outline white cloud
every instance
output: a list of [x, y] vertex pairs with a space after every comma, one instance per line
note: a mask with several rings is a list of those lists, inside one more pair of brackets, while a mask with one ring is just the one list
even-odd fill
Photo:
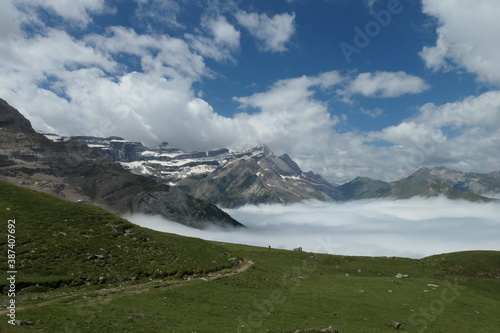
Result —
[[432, 130], [440, 131], [444, 133], [450, 132], [446, 141], [436, 144], [434, 150], [430, 156], [430, 160], [436, 164], [440, 161], [446, 161], [449, 167], [455, 167], [461, 170], [486, 172], [498, 169], [499, 161], [497, 149], [500, 145], [500, 91], [491, 91], [478, 96], [468, 97], [461, 101], [438, 106], [431, 104], [427, 104], [421, 107], [420, 112], [413, 120]]
[[94, 66], [112, 72], [116, 69], [116, 63], [107, 56], [91, 47], [82, 41], [76, 40], [65, 32], [60, 30], [48, 29], [43, 36], [39, 35], [30, 39], [18, 39], [12, 44], [13, 52], [16, 52], [19, 60], [22, 64], [16, 69], [23, 70], [29, 70], [33, 74], [48, 73], [57, 75], [59, 73], [75, 67], [86, 66]]
[[197, 230], [155, 217], [139, 215], [126, 217], [132, 222], [142, 226], [161, 231], [212, 240], [286, 249], [290, 250], [300, 246], [306, 251], [347, 255], [388, 256], [401, 256], [417, 258], [441, 253], [468, 250], [500, 250], [500, 223], [498, 219], [500, 208], [499, 203], [483, 204], [449, 200], [444, 198], [423, 199], [416, 198], [408, 200], [369, 200], [340, 203], [307, 202], [298, 204], [249, 206], [227, 211], [235, 218], [246, 225], [249, 229], [219, 229]]
[[[277, 81], [268, 91], [245, 97], [234, 98], [245, 107], [258, 108], [260, 112], [252, 115], [240, 114], [238, 118], [246, 121], [257, 132], [257, 139], [273, 148], [277, 148], [279, 153], [290, 152], [305, 149], [309, 151], [311, 147], [305, 147], [316, 143], [320, 143], [331, 135], [334, 125], [338, 122], [337, 118], [331, 116], [325, 104], [313, 98], [315, 92], [314, 88], [326, 89], [344, 80], [336, 70], [313, 77], [305, 76]], [[325, 146], [321, 143], [317, 148]]]
[[496, 0], [467, 1], [455, 0], [444, 0], [440, 1], [422, 0], [423, 12], [428, 15], [435, 17], [438, 21], [436, 45], [424, 47], [420, 54], [428, 67], [434, 70], [447, 69], [455, 65], [465, 68], [468, 72], [476, 74], [482, 80], [493, 82], [500, 82], [500, 63], [497, 56], [500, 52], [500, 46], [497, 33], [500, 29], [500, 22], [497, 18], [500, 14], [500, 3]]
[[358, 94], [369, 97], [380, 97], [384, 98], [393, 97], [397, 97], [406, 94], [415, 94], [423, 92], [429, 88], [428, 84], [421, 78], [400, 71], [398, 72], [385, 72], [363, 73], [356, 76], [348, 85], [344, 90], [340, 90], [339, 92], [348, 96]]
[[365, 115], [369, 116], [372, 118], [376, 118], [384, 114], [384, 110], [380, 108], [371, 109], [360, 108], [360, 112]]
[[143, 24], [147, 26], [150, 30], [154, 30], [153, 27], [156, 24], [164, 25], [176, 28], [184, 28], [185, 26], [178, 21], [177, 17], [181, 10], [178, 1], [174, 0], [134, 0], [138, 6], [135, 13], [136, 19]]
[[129, 29], [122, 27], [112, 27], [108, 29], [108, 35], [92, 35], [86, 37], [86, 41], [90, 44], [95, 45], [96, 49], [112, 56], [116, 56], [120, 54], [127, 54], [139, 57], [141, 68], [137, 68], [147, 73], [152, 72], [174, 78], [177, 77], [185, 77], [195, 81], [208, 74], [203, 57], [191, 51], [187, 42], [181, 39], [172, 37], [165, 35], [157, 36], [153, 35], [137, 34], [133, 29]]
[[239, 49], [240, 43], [240, 32], [235, 29], [234, 26], [227, 22], [226, 18], [222, 16], [218, 16], [217, 18], [203, 19], [202, 24], [203, 28], [209, 32], [210, 37], [206, 37], [202, 35], [185, 34], [185, 37], [189, 40], [191, 47], [205, 57], [209, 57], [219, 61], [227, 59], [236, 62], [232, 54]]
[[93, 20], [89, 14], [95, 14], [113, 12], [114, 10], [108, 7], [105, 0], [19, 0], [18, 5], [22, 6], [25, 10], [29, 7], [33, 8], [40, 7], [55, 13], [64, 19], [76, 24], [85, 26]]
[[238, 48], [240, 43], [240, 32], [235, 29], [230, 23], [228, 23], [226, 17], [220, 16], [215, 19], [212, 19], [207, 22], [206, 25], [211, 31], [213, 35], [216, 42], [220, 44], [224, 44], [229, 46], [231, 48]]
[[478, 96], [467, 97], [462, 101], [440, 105], [428, 104], [421, 107], [418, 114], [404, 121], [397, 125], [388, 127], [378, 132], [368, 133], [369, 140], [385, 140], [398, 146], [391, 148], [396, 155], [390, 161], [407, 166], [405, 169], [423, 164], [431, 166], [438, 165], [443, 165], [465, 171], [487, 172], [498, 169], [500, 161], [497, 151], [500, 144], [500, 91], [491, 91]]
[[411, 122], [413, 121], [405, 121], [395, 126], [389, 126], [378, 132], [371, 134], [375, 138], [382, 139], [392, 143], [407, 147], [414, 145], [418, 147], [420, 143], [431, 138], [437, 143], [441, 143], [446, 140], [442, 133], [438, 130], [436, 130], [426, 124]]
[[295, 14], [282, 13], [284, 14], [275, 14], [271, 19], [267, 14], [249, 13], [242, 11], [237, 11], [236, 17], [240, 25], [246, 28], [259, 42], [258, 46], [264, 51], [277, 52], [282, 52], [287, 50], [286, 44], [294, 34], [295, 30], [294, 19], [295, 21]]
[[434, 127], [457, 126], [455, 127], [474, 126], [491, 127], [494, 129], [500, 129], [500, 91], [490, 91], [478, 96], [470, 96], [461, 101], [446, 104], [439, 106], [429, 103], [420, 108], [421, 113], [418, 117], [418, 120]]

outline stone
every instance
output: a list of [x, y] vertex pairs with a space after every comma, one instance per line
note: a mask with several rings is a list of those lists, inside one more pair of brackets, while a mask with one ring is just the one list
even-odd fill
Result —
[[397, 321], [392, 321], [388, 323], [388, 326], [392, 327], [396, 329], [401, 329], [402, 327], [402, 323]]

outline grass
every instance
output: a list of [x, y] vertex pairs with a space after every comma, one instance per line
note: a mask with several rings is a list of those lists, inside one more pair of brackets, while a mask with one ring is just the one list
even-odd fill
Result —
[[[69, 284], [74, 286], [83, 285], [107, 284], [153, 277], [182, 276], [186, 274], [200, 274], [232, 266], [228, 259], [230, 255], [227, 250], [202, 240], [161, 233], [139, 227], [100, 208], [83, 204], [70, 203], [51, 196], [20, 188], [0, 181], [0, 209], [2, 220], [0, 247], [7, 250], [7, 219], [16, 219], [16, 269], [20, 272], [17, 283], [21, 286], [35, 286], [58, 287]], [[3, 256], [0, 265], [0, 287], [5, 287], [6, 260]]]
[[[341, 332], [393, 332], [390, 322], [402, 322], [400, 330], [408, 332], [450, 333], [461, 331], [496, 333], [500, 325], [500, 280], [498, 276], [500, 253], [493, 251], [460, 252], [429, 257], [420, 260], [403, 258], [338, 256], [280, 250], [206, 241], [155, 232], [132, 226], [125, 221], [92, 207], [68, 204], [43, 195], [46, 204], [59, 211], [65, 208], [73, 213], [74, 219], [89, 218], [77, 225], [86, 227], [65, 232], [75, 238], [58, 252], [59, 256], [81, 246], [75, 241], [89, 235], [95, 240], [100, 237], [88, 232], [87, 222], [97, 231], [97, 224], [105, 225], [99, 230], [107, 235], [107, 242], [137, 240], [127, 244], [129, 252], [114, 252], [115, 262], [108, 261], [107, 272], [131, 269], [141, 269], [147, 273], [152, 267], [146, 259], [152, 258], [159, 264], [161, 258], [165, 258], [165, 272], [188, 270], [203, 272], [223, 267], [229, 257], [252, 259], [255, 264], [242, 273], [207, 281], [199, 278], [188, 280], [166, 276], [145, 276], [134, 284], [114, 283], [110, 286], [98, 284], [49, 288], [42, 292], [26, 289], [16, 296], [17, 306], [26, 308], [17, 312], [18, 319], [33, 321], [33, 326], [8, 326], [6, 316], [0, 322], [0, 332], [271, 332], [291, 333], [303, 329], [333, 326]], [[7, 196], [11, 210], [7, 214], [26, 222], [18, 225], [19, 231], [32, 223], [49, 228], [58, 213], [25, 216], [33, 203], [39, 212], [44, 206], [37, 204], [38, 194], [30, 193], [32, 200], [22, 200], [14, 210], [15, 196], [27, 196], [23, 190], [15, 195]], [[32, 256], [28, 246], [42, 246], [37, 243], [45, 240], [48, 254], [55, 255], [48, 249], [67, 238], [55, 237], [52, 230], [33, 239], [17, 260]], [[40, 274], [38, 264], [31, 268], [27, 266], [19, 269], [19, 278], [42, 282], [50, 281], [54, 274]], [[65, 269], [56, 273], [71, 277], [73, 270], [85, 270], [89, 261], [78, 262], [77, 256], [73, 256], [73, 263], [66, 263]], [[122, 236], [120, 232], [108, 231], [109, 218], [121, 231], [133, 227], [134, 237]], [[37, 259], [49, 264], [51, 260], [40, 254]], [[147, 236], [151, 241], [146, 245], [139, 240]], [[407, 274], [409, 278], [395, 278], [398, 273]], [[5, 213], [5, 206], [1, 206], [0, 211]], [[67, 223], [60, 226], [71, 229]], [[5, 203], [2, 195], [1, 205]]]

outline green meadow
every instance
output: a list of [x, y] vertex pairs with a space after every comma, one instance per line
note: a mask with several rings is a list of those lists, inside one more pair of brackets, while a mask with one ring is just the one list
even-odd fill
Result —
[[[4, 310], [14, 298], [16, 307], [15, 319], [27, 326], [9, 325], [8, 309], [0, 315], [0, 332], [280, 332], [313, 331], [332, 326], [340, 332], [392, 332], [396, 331], [440, 333], [473, 332], [499, 332], [500, 325], [500, 251], [477, 251], [442, 254], [422, 259], [342, 256], [289, 251], [207, 241], [148, 230], [134, 225], [102, 209], [82, 204], [76, 204], [0, 182], [1, 239], [0, 284], [4, 292], [0, 301]], [[15, 219], [15, 297], [8, 297], [10, 285], [7, 277], [8, 221]]]

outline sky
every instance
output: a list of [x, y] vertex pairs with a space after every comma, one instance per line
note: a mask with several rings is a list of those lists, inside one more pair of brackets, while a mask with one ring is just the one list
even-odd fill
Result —
[[304, 171], [312, 170], [333, 182], [344, 182], [361, 175], [388, 181], [401, 177], [417, 166], [445, 166], [456, 170], [481, 172], [498, 171], [500, 162], [500, 61], [500, 3], [496, 0], [280, 0], [272, 1], [200, 0], [2, 0], [0, 14], [0, 96], [22, 112], [37, 130], [65, 135], [119, 136], [153, 146], [165, 141], [187, 151], [226, 148], [242, 150], [264, 143], [278, 154], [288, 153]]
[[459, 202], [442, 197], [436, 198], [414, 198], [406, 200], [363, 200], [344, 203], [318, 202], [312, 201], [286, 205], [276, 205], [246, 206], [236, 209], [226, 210], [236, 219], [246, 225], [246, 229], [225, 229], [214, 227], [202, 231], [165, 220], [158, 216], [135, 215], [126, 217], [130, 222], [155, 230], [211, 240], [291, 250], [300, 246], [307, 252], [347, 255], [378, 256], [395, 256], [417, 258], [443, 253], [472, 250], [500, 250], [500, 203], [483, 203]]

